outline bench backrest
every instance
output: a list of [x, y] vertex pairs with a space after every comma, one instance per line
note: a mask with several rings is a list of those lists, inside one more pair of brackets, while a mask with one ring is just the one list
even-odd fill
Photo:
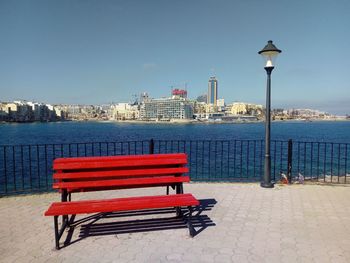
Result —
[[189, 171], [185, 165], [187, 165], [187, 155], [183, 153], [177, 154], [161, 154], [143, 155], [121, 156], [95, 157], [60, 158], [54, 160], [53, 168], [56, 172], [54, 173], [53, 178], [56, 182], [78, 182], [104, 180], [111, 180], [137, 178], [144, 178], [170, 176], [181, 176]]

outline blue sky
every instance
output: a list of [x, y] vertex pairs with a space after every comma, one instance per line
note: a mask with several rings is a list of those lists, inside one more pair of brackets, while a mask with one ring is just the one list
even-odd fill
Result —
[[151, 0], [143, 1], [80, 1], [66, 0], [36, 1], [0, 0], [0, 101], [18, 99], [34, 100], [51, 103], [74, 103], [93, 104], [129, 101], [132, 95], [146, 91], [153, 97], [169, 96], [171, 87], [187, 84], [189, 96], [194, 98], [206, 92], [209, 76], [216, 74], [219, 84], [219, 96], [227, 102], [242, 101], [265, 104], [266, 77], [263, 60], [257, 53], [270, 38], [282, 52], [278, 59], [272, 77], [272, 107], [290, 108], [294, 107], [315, 108], [338, 114], [350, 113], [350, 0], [297, 0], [293, 1], [247, 0], [216, 1], [212, 0], [184, 1]]

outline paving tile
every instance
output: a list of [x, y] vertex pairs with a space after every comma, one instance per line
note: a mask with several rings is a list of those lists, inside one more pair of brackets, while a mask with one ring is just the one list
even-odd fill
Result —
[[[202, 211], [201, 215], [207, 217], [216, 226], [208, 226], [195, 237], [190, 239], [187, 228], [144, 232], [139, 232], [122, 234], [110, 232], [94, 236], [88, 236], [80, 240], [81, 226], [75, 227], [72, 238], [73, 243], [57, 252], [54, 248], [53, 218], [44, 217], [43, 213], [50, 203], [59, 199], [56, 193], [0, 198], [0, 212], [2, 216], [0, 222], [0, 245], [1, 261], [6, 262], [149, 262], [294, 262], [350, 262], [350, 207], [348, 203], [350, 196], [350, 186], [305, 185], [277, 186], [273, 189], [263, 189], [257, 184], [195, 183], [185, 186], [185, 191], [192, 193], [200, 199], [215, 199], [217, 203], [210, 210]], [[165, 194], [163, 188], [139, 189], [73, 194], [73, 200], [107, 198], [118, 196]], [[113, 218], [100, 218], [95, 224], [119, 222], [136, 219], [135, 217], [117, 217]], [[150, 219], [158, 216], [141, 216], [137, 219]]]

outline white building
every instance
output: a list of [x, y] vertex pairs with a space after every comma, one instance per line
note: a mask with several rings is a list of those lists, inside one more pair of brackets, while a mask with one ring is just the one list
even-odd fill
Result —
[[139, 119], [140, 115], [139, 108], [138, 110], [138, 105], [132, 105], [128, 103], [118, 103], [111, 106], [111, 109], [109, 118], [115, 120], [134, 120]]
[[154, 99], [144, 102], [141, 106], [140, 115], [141, 119], [148, 120], [158, 120], [163, 121], [178, 120], [193, 119], [193, 106], [191, 102], [185, 99], [159, 98], [161, 99]]

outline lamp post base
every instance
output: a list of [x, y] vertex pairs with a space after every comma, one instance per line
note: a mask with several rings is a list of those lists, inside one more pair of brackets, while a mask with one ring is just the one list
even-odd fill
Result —
[[260, 186], [264, 188], [274, 188], [274, 183], [269, 182], [271, 183], [269, 183], [261, 182]]

